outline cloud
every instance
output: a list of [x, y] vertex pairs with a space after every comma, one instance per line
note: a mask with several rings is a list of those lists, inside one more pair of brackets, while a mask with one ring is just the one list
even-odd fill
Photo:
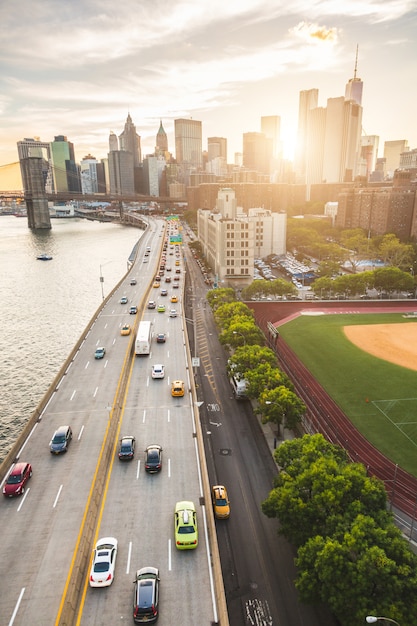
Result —
[[303, 21], [293, 28], [289, 29], [289, 32], [299, 38], [305, 41], [313, 40], [317, 40], [334, 44], [338, 42], [338, 29], [334, 27], [330, 28], [326, 26], [321, 26], [315, 23], [308, 23]]

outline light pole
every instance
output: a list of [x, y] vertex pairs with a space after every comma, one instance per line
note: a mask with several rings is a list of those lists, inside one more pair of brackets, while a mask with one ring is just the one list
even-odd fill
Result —
[[102, 267], [112, 262], [111, 260], [103, 264], [100, 264], [100, 281], [101, 287], [102, 299], [104, 302], [104, 278], [102, 272]]
[[233, 334], [237, 334], [241, 336], [243, 338], [244, 344], [242, 345], [246, 346], [246, 340], [245, 336], [241, 333], [237, 331], [233, 331], [232, 330]]
[[[271, 401], [266, 400], [265, 403], [267, 405], [273, 405], [281, 407], [279, 404]], [[280, 424], [278, 421], [277, 426], [277, 437], [280, 437]], [[285, 418], [285, 414], [281, 412], [282, 418]]]
[[378, 617], [370, 615], [366, 617], [366, 622], [369, 623], [375, 623], [378, 621], [387, 621], [391, 623], [395, 624], [398, 626], [400, 626], [398, 622], [390, 618], [384, 617], [382, 616]]

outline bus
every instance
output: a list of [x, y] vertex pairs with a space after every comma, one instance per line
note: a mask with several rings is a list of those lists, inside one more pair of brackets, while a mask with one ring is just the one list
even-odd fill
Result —
[[135, 347], [135, 355], [149, 355], [151, 348], [151, 321], [141, 321], [138, 330], [136, 338]]

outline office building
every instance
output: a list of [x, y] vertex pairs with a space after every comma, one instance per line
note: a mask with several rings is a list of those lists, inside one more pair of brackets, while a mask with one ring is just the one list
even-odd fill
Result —
[[261, 132], [271, 143], [271, 158], [275, 159], [282, 156], [282, 148], [280, 136], [281, 119], [280, 116], [261, 116]]
[[178, 172], [179, 178], [179, 182], [187, 186], [189, 185], [190, 176], [191, 172], [201, 170], [203, 165], [202, 142], [202, 122], [190, 119], [178, 119], [174, 121], [175, 137], [175, 144], [176, 160], [179, 167]]
[[272, 148], [272, 140], [267, 138], [264, 133], [254, 132], [243, 133], [243, 167], [249, 170], [255, 171], [265, 175], [269, 175], [271, 170]]
[[310, 116], [310, 112], [318, 107], [318, 89], [302, 90], [299, 95], [299, 104], [298, 121], [297, 140], [295, 158], [296, 181], [299, 182], [304, 183], [306, 179], [306, 161], [307, 141], [309, 137], [309, 124], [311, 120]]
[[362, 107], [352, 100], [347, 100], [343, 97], [327, 99], [326, 122], [324, 140], [322, 180], [329, 182], [351, 182], [355, 178], [359, 153], [362, 122]]
[[345, 100], [352, 100], [361, 107], [362, 103], [363, 83], [361, 79], [357, 77], [358, 48], [357, 45], [355, 63], [354, 74], [353, 78], [349, 79], [345, 89]]
[[401, 154], [409, 150], [408, 141], [403, 139], [401, 140], [396, 140], [388, 141], [384, 142], [385, 171], [387, 178], [393, 179], [395, 170], [399, 167]]
[[119, 149], [122, 151], [126, 151], [131, 153], [133, 158], [133, 168], [139, 167], [142, 161], [141, 150], [140, 136], [137, 134], [135, 125], [133, 123], [130, 114], [128, 114], [124, 128], [123, 132], [119, 136]]
[[53, 171], [54, 188], [55, 192], [68, 192], [81, 193], [81, 182], [79, 173], [79, 169], [75, 161], [74, 147], [73, 143], [68, 141], [66, 136], [62, 135], [58, 135], [50, 145]]
[[285, 254], [286, 224], [286, 215], [282, 213], [273, 213], [262, 208], [252, 208], [246, 213], [237, 203], [235, 191], [231, 188], [219, 188], [217, 196], [216, 205], [213, 210], [205, 209], [198, 209], [197, 214], [198, 237], [202, 247], [204, 256], [214, 272], [218, 286], [225, 286], [241, 289], [252, 282], [254, 271], [254, 260], [256, 256], [266, 256], [273, 253]]
[[110, 188], [110, 193], [116, 195], [134, 195], [135, 191], [133, 160], [133, 156], [131, 152], [122, 150], [117, 151], [112, 151], [108, 153], [108, 165]]
[[166, 158], [168, 151], [168, 138], [162, 124], [162, 119], [160, 122], [160, 126], [157, 133], [156, 138], [156, 142], [155, 155], [161, 155]]
[[112, 131], [110, 131], [109, 140], [109, 151], [115, 151], [119, 150], [119, 144], [117, 135]]

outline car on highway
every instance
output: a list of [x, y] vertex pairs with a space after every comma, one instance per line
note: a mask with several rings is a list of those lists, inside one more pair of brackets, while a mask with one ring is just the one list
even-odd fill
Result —
[[170, 309], [169, 316], [171, 318], [175, 318], [177, 317], [177, 313], [176, 309]]
[[98, 540], [93, 551], [93, 556], [89, 579], [89, 585], [92, 587], [105, 587], [111, 585], [114, 579], [115, 573], [115, 565], [117, 556], [118, 542], [116, 538], [112, 537], [105, 537]]
[[123, 296], [120, 300], [120, 304], [127, 304], [128, 302], [128, 298], [125, 296]]
[[153, 284], [153, 288], [158, 288], [160, 285], [159, 279], [158, 281], [155, 280]]
[[159, 343], [165, 343], [166, 341], [166, 334], [164, 333], [158, 333], [156, 336], [156, 342]]
[[176, 380], [172, 382], [171, 387], [171, 395], [175, 397], [179, 397], [184, 396], [185, 390], [184, 386], [184, 382], [181, 380]]
[[167, 289], [161, 289], [160, 295], [163, 296], [167, 296], [168, 294], [168, 293]]
[[157, 310], [157, 312], [163, 313], [167, 310], [166, 309], [165, 305], [158, 305]]
[[131, 436], [123, 436], [120, 440], [118, 456], [119, 460], [131, 460], [134, 458], [135, 448], [135, 437]]
[[67, 425], [63, 425], [58, 428], [54, 433], [49, 445], [51, 454], [58, 454], [67, 452], [68, 446], [72, 439], [72, 431], [71, 427]]
[[124, 324], [122, 327], [120, 332], [122, 336], [125, 336], [130, 335], [131, 331], [131, 328], [129, 324]]
[[136, 571], [134, 583], [133, 608], [133, 620], [135, 624], [152, 623], [157, 621], [159, 613], [159, 584], [160, 582], [159, 571], [156, 567], [147, 566]]
[[5, 482], [3, 488], [3, 495], [6, 497], [12, 497], [21, 495], [24, 493], [26, 484], [32, 475], [32, 467], [30, 463], [26, 462], [19, 462], [14, 465]]
[[165, 278], [165, 282], [167, 283], [171, 283], [171, 278], [172, 277], [168, 276]]
[[149, 473], [155, 473], [160, 471], [162, 466], [162, 447], [156, 444], [152, 444], [147, 447], [145, 451], [145, 471]]
[[137, 314], [137, 306], [133, 305], [134, 306], [131, 306], [129, 310], [129, 314], [133, 315]]
[[153, 379], [163, 379], [165, 374], [164, 364], [153, 364], [152, 367], [151, 375]]
[[105, 357], [106, 351], [105, 347], [102, 346], [97, 348], [95, 352], [95, 359], [101, 359]]
[[173, 303], [177, 303], [178, 301], [178, 297], [176, 295], [172, 295], [170, 300], [172, 304]]
[[178, 283], [174, 283], [173, 286], [174, 289], [178, 289], [179, 288], [179, 284]]
[[150, 309], [154, 309], [156, 308], [156, 304], [155, 301], [151, 300], [148, 303], [147, 308]]
[[196, 510], [193, 502], [189, 501], [181, 501], [176, 503], [174, 514], [174, 524], [175, 544], [178, 550], [195, 549], [198, 544], [198, 532]]
[[133, 286], [137, 284], [137, 280], [134, 278], [133, 277], [130, 281], [130, 285]]
[[228, 519], [230, 516], [230, 503], [227, 492], [226, 488], [222, 485], [214, 485], [211, 490], [212, 498], [212, 503], [215, 517], [218, 519]]

